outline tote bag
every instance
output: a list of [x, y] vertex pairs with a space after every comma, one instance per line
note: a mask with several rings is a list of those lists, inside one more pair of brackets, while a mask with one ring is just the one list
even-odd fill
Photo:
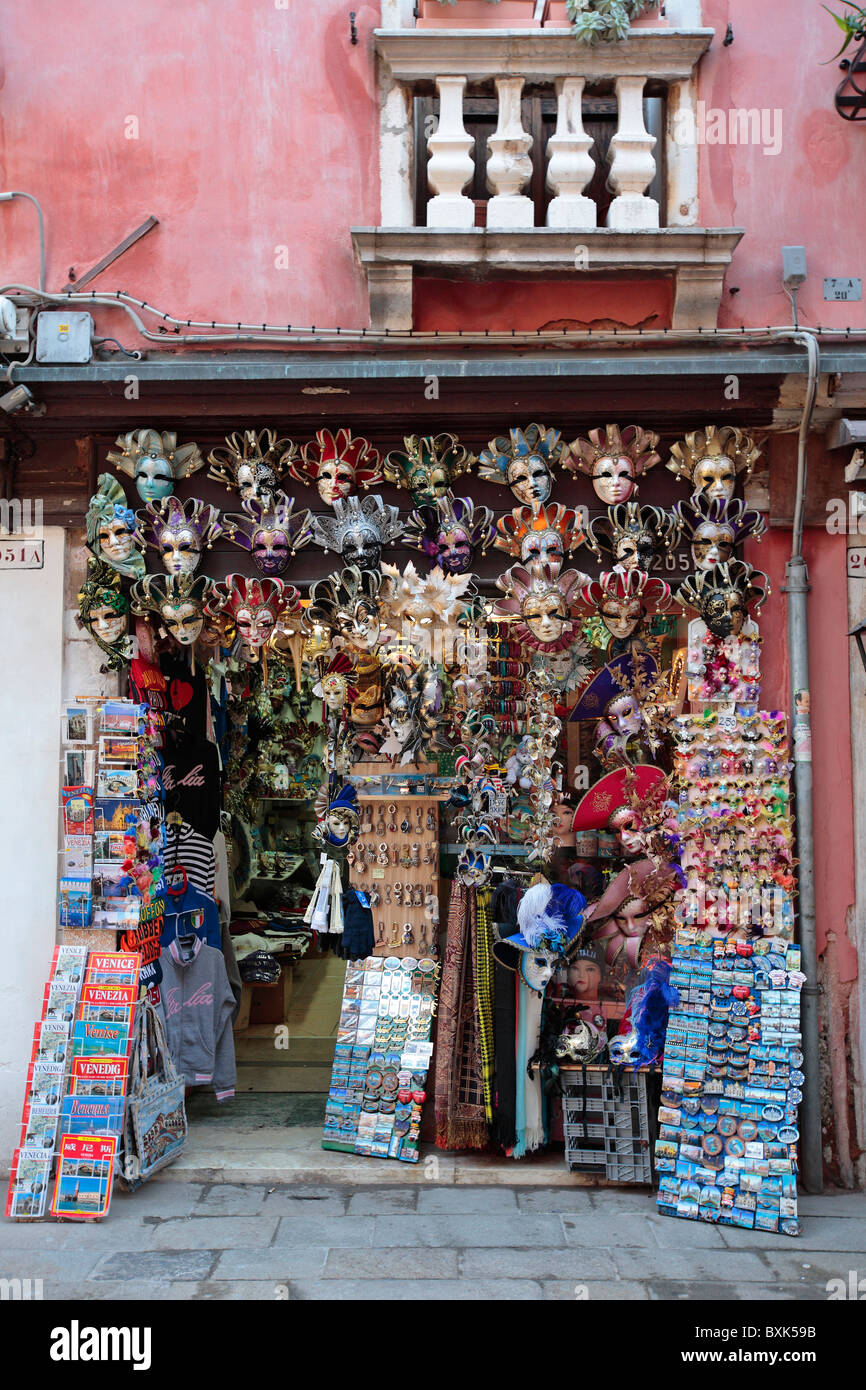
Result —
[[187, 1135], [183, 1080], [178, 1076], [158, 1013], [146, 996], [138, 1004], [131, 1051], [129, 1086], [120, 1163], [120, 1179], [127, 1190], [134, 1190], [155, 1173], [173, 1161], [183, 1149]]

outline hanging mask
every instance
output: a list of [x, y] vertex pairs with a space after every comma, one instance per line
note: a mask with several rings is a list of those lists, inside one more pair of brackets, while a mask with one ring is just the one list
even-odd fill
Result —
[[709, 569], [700, 571], [685, 582], [677, 591], [676, 598], [681, 604], [697, 612], [713, 635], [722, 639], [739, 636], [747, 620], [749, 606], [758, 605], [755, 612], [760, 613], [760, 605], [770, 593], [769, 576], [741, 561], [734, 560], [729, 563], [720, 563]]
[[296, 455], [288, 462], [288, 470], [297, 481], [309, 486], [315, 486], [322, 500], [329, 506], [346, 499], [359, 489], [366, 490], [381, 483], [383, 479], [380, 454], [366, 438], [352, 436], [349, 430], [340, 428], [335, 435], [325, 428], [317, 432], [315, 440], [305, 445], [300, 456]]
[[494, 545], [525, 564], [535, 561], [553, 564], [562, 563], [566, 554], [578, 548], [585, 540], [582, 524], [577, 512], [557, 503], [544, 506], [526, 506], [515, 508], [497, 521]]
[[271, 577], [279, 576], [285, 571], [297, 551], [307, 546], [313, 538], [312, 519], [310, 511], [293, 512], [294, 500], [278, 490], [268, 504], [255, 497], [242, 502], [242, 514], [230, 514], [223, 517], [224, 532], [228, 540], [250, 554], [259, 573]]
[[138, 615], [155, 614], [171, 637], [182, 647], [192, 646], [202, 633], [206, 619], [206, 605], [214, 589], [213, 582], [204, 576], [182, 573], [147, 575], [132, 587], [132, 611]]
[[176, 482], [190, 476], [203, 467], [205, 462], [196, 443], [191, 443], [178, 447], [176, 433], [143, 428], [118, 437], [115, 448], [108, 451], [107, 460], [121, 472], [134, 479], [137, 492], [144, 502], [158, 501], [172, 493]]
[[106, 664], [107, 670], [119, 670], [132, 658], [132, 643], [128, 632], [129, 600], [121, 591], [119, 574], [110, 566], [91, 557], [88, 561], [88, 576], [78, 596], [80, 622], [86, 627], [93, 639], [108, 658]]
[[403, 528], [397, 507], [384, 504], [379, 496], [369, 496], [362, 499], [354, 496], [334, 502], [334, 516], [313, 516], [311, 522], [313, 540], [327, 552], [332, 549], [341, 554], [345, 565], [354, 566], [361, 570], [376, 570], [380, 567], [382, 546], [401, 536]]
[[98, 480], [98, 492], [91, 498], [86, 516], [87, 545], [95, 556], [126, 577], [135, 579], [145, 575], [145, 561], [138, 547], [142, 544], [135, 513], [127, 507], [123, 487], [109, 474], [101, 474]]
[[766, 529], [766, 524], [760, 513], [747, 507], [743, 501], [738, 499], [711, 498], [708, 492], [697, 492], [687, 501], [678, 501], [673, 508], [684, 534], [691, 542], [692, 559], [697, 570], [710, 570], [720, 563], [727, 563], [734, 558], [734, 550], [748, 535], [760, 539]]
[[738, 476], [748, 477], [762, 454], [751, 436], [736, 428], [708, 426], [705, 430], [693, 432], [673, 446], [667, 467], [680, 478], [690, 483], [695, 494], [703, 493], [708, 501], [732, 501]]
[[661, 460], [656, 450], [660, 437], [637, 426], [630, 426], [623, 430], [614, 424], [589, 432], [588, 438], [579, 438], [572, 442], [562, 465], [573, 473], [581, 473], [591, 478], [593, 489], [597, 497], [608, 506], [615, 506], [628, 501], [637, 490], [639, 477]]
[[378, 645], [382, 629], [380, 591], [382, 587], [382, 576], [376, 571], [362, 571], [354, 566], [348, 566], [343, 571], [313, 585], [310, 594], [310, 602], [303, 619], [305, 631], [314, 633], [316, 627], [334, 633], [350, 646], [366, 653], [372, 653]]
[[319, 821], [312, 833], [314, 840], [322, 846], [337, 848], [345, 848], [357, 840], [360, 830], [360, 817], [357, 794], [352, 784], [346, 783], [334, 797], [329, 796], [327, 784], [323, 784], [316, 799], [315, 808]]
[[297, 446], [288, 439], [278, 439], [274, 430], [264, 429], [257, 432], [252, 430], [238, 432], [226, 437], [225, 445], [212, 450], [209, 457], [208, 477], [225, 485], [227, 491], [236, 491], [244, 502], [255, 497], [266, 505], [270, 505], [280, 479], [297, 453]]
[[609, 507], [606, 515], [595, 517], [590, 523], [588, 529], [590, 546], [601, 559], [602, 551], [612, 556], [615, 565], [627, 570], [650, 570], [654, 555], [674, 551], [679, 538], [679, 525], [674, 516], [657, 507], [641, 506], [634, 501]]
[[495, 616], [518, 618], [511, 630], [515, 640], [535, 651], [560, 651], [570, 646], [574, 638], [573, 608], [579, 587], [588, 582], [587, 576], [573, 570], [559, 572], [558, 567], [534, 562], [527, 567], [515, 565], [496, 580], [498, 586], [507, 596], [496, 602], [494, 609]]
[[565, 449], [559, 431], [536, 424], [531, 424], [524, 429], [513, 427], [508, 435], [493, 439], [479, 457], [478, 477], [482, 480], [508, 486], [519, 503], [534, 508], [539, 508], [549, 501], [553, 486], [553, 466], [562, 459]]
[[415, 506], [434, 505], [447, 494], [456, 479], [469, 471], [475, 458], [465, 447], [459, 444], [456, 435], [444, 433], [435, 436], [409, 436], [404, 438], [404, 451], [391, 451], [384, 463], [384, 477], [399, 489], [407, 486]]
[[221, 614], [234, 623], [238, 637], [246, 650], [254, 656], [268, 644], [281, 617], [289, 613], [300, 614], [300, 597], [297, 590], [279, 579], [262, 579], [230, 574], [223, 583], [216, 585], [214, 607], [218, 607]]
[[329, 664], [325, 673], [313, 687], [312, 692], [315, 697], [321, 699], [326, 709], [332, 714], [338, 714], [357, 697], [357, 688], [352, 682], [353, 665], [349, 657], [341, 651]]
[[637, 633], [651, 609], [664, 612], [670, 604], [671, 588], [663, 581], [650, 576], [644, 571], [634, 569], [626, 570], [617, 565], [612, 571], [601, 574], [597, 580], [590, 581], [581, 588], [580, 601], [587, 606], [596, 610], [605, 627], [616, 640], [626, 640]]
[[431, 568], [439, 568], [446, 574], [467, 574], [472, 571], [478, 549], [485, 553], [494, 536], [493, 513], [487, 507], [476, 507], [469, 498], [454, 498], [449, 492], [433, 506], [422, 506], [412, 513], [405, 527], [403, 544], [422, 551], [430, 559]]
[[183, 502], [173, 495], [156, 503], [149, 502], [146, 509], [138, 514], [142, 531], [149, 545], [159, 551], [165, 569], [172, 574], [192, 574], [199, 567], [204, 547], [210, 548], [214, 540], [222, 534], [218, 510], [194, 497]]

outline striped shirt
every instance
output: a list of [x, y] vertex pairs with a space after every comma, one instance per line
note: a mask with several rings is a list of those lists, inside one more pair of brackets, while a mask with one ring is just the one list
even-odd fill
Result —
[[188, 881], [202, 892], [214, 897], [215, 885], [216, 859], [213, 844], [185, 823], [165, 827], [165, 867], [166, 873], [180, 864], [186, 872]]

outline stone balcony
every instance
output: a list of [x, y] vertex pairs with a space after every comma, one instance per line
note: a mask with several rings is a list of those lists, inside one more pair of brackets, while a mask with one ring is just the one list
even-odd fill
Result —
[[[735, 228], [701, 228], [698, 195], [698, 146], [675, 139], [697, 107], [697, 66], [713, 40], [712, 28], [671, 26], [633, 30], [626, 42], [590, 47], [578, 44], [567, 29], [536, 30], [382, 28], [374, 33], [380, 69], [381, 226], [352, 229], [355, 252], [368, 277], [372, 328], [411, 329], [414, 271], [462, 277], [533, 274], [556, 278], [575, 275], [660, 274], [674, 279], [672, 328], [710, 329], [716, 325], [724, 275], [743, 232]], [[545, 226], [536, 226], [536, 207], [526, 191], [534, 173], [532, 149], [539, 150], [522, 124], [522, 97], [527, 90], [555, 100], [555, 126], [544, 147], [544, 179], [549, 195]], [[585, 193], [597, 174], [594, 140], [585, 132], [583, 110], [586, 93], [604, 94], [615, 101], [616, 126], [604, 164], [605, 183], [612, 197], [600, 227], [598, 204]], [[474, 141], [463, 123], [467, 93], [496, 97], [496, 128], [487, 138], [485, 227], [478, 227], [476, 202], [466, 192], [475, 177]], [[658, 137], [646, 129], [644, 100], [647, 89], [665, 96], [665, 121]], [[414, 97], [436, 95], [439, 115], [419, 137], [414, 122]], [[413, 191], [415, 162], [426, 158], [430, 198], [416, 211]], [[650, 193], [660, 158], [666, 171], [663, 204]]]

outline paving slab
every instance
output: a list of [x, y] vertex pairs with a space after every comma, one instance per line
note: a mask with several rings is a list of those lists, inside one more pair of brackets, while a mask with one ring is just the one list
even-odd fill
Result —
[[188, 1281], [199, 1281], [207, 1276], [216, 1262], [218, 1252], [214, 1249], [184, 1249], [176, 1251], [118, 1251], [105, 1257], [89, 1276], [90, 1281], [151, 1281], [168, 1282], [173, 1280]]
[[300, 1300], [354, 1301], [363, 1299], [381, 1302], [438, 1300], [483, 1302], [504, 1301], [540, 1301], [542, 1297], [541, 1285], [531, 1281], [514, 1280], [478, 1281], [442, 1280], [324, 1280], [317, 1282], [291, 1281], [290, 1298]]
[[[689, 1250], [666, 1250], [662, 1267], [664, 1276], [669, 1279], [719, 1280], [727, 1284], [739, 1282], [758, 1283], [772, 1281], [773, 1272], [758, 1252], [700, 1249]], [[646, 1252], [642, 1250], [614, 1248], [612, 1252], [617, 1272], [625, 1279], [642, 1279], [650, 1277]]]
[[[414, 1281], [433, 1278], [455, 1278], [462, 1272], [458, 1268], [458, 1254], [456, 1250], [438, 1247], [418, 1248], [331, 1249], [328, 1253], [323, 1275], [324, 1279], [404, 1279]], [[524, 1272], [515, 1268], [511, 1275], [518, 1275]]]
[[556, 1216], [514, 1213], [510, 1215], [465, 1214], [461, 1215], [401, 1215], [376, 1217], [373, 1243], [379, 1247], [406, 1246], [424, 1246], [475, 1247], [512, 1245], [518, 1247], [539, 1246], [543, 1247], [560, 1246], [565, 1243], [560, 1218]]
[[284, 1284], [294, 1278], [317, 1278], [322, 1276], [329, 1249], [323, 1245], [306, 1244], [298, 1246], [239, 1247], [221, 1251], [211, 1276], [212, 1279], [235, 1281], [272, 1281], [271, 1286]]
[[197, 1217], [168, 1219], [154, 1229], [152, 1248], [158, 1250], [228, 1249], [238, 1245], [268, 1245], [276, 1234], [278, 1218], [238, 1216]]
[[629, 1213], [621, 1214], [615, 1212], [599, 1213], [593, 1209], [586, 1212], [572, 1213], [553, 1218], [561, 1223], [567, 1244], [582, 1246], [625, 1247], [629, 1246], [657, 1248], [657, 1244], [647, 1220]]
[[354, 1216], [392, 1214], [414, 1212], [417, 1208], [417, 1203], [419, 1188], [394, 1188], [386, 1190], [366, 1190], [353, 1193], [348, 1198], [347, 1215]]
[[500, 1213], [517, 1211], [517, 1200], [514, 1191], [503, 1187], [489, 1187], [485, 1188], [457, 1186], [453, 1188], [431, 1187], [418, 1189], [417, 1210], [420, 1214]]
[[[266, 1198], [266, 1187], [260, 1186], [227, 1183], [213, 1185], [202, 1190], [202, 1194], [192, 1209], [193, 1215], [235, 1216], [260, 1214]], [[180, 1215], [180, 1212], [166, 1212], [166, 1215]]]
[[545, 1280], [542, 1285], [543, 1299], [553, 1301], [567, 1301], [581, 1304], [602, 1301], [649, 1301], [650, 1293], [644, 1284], [633, 1281], [612, 1281], [594, 1280], [585, 1285], [571, 1281], [553, 1280]]
[[614, 1280], [618, 1278], [617, 1268], [611, 1251], [595, 1248], [520, 1249], [502, 1247], [498, 1248], [465, 1248], [460, 1253], [460, 1272], [463, 1277], [495, 1278], [500, 1277], [526, 1277], [547, 1280], [567, 1280], [584, 1283], [601, 1279]]
[[339, 1217], [345, 1214], [349, 1199], [347, 1193], [340, 1189], [313, 1193], [294, 1188], [290, 1185], [281, 1185], [272, 1191], [268, 1191], [264, 1198], [262, 1209], [264, 1216], [299, 1218], [307, 1220], [317, 1220], [327, 1217]]
[[[344, 1247], [368, 1247], [373, 1244], [374, 1224], [377, 1218], [372, 1217], [324, 1216], [318, 1219], [313, 1215], [280, 1218], [274, 1242], [277, 1247], [288, 1245], [311, 1245], [337, 1248]], [[408, 1242], [390, 1241], [392, 1245], [404, 1244]]]
[[74, 1282], [52, 1284], [50, 1295], [46, 1288], [45, 1301], [52, 1301], [79, 1304], [83, 1301], [127, 1301], [141, 1303], [168, 1301], [191, 1301], [200, 1297], [201, 1284], [197, 1281], [168, 1281], [156, 1280], [102, 1280], [84, 1285]]

